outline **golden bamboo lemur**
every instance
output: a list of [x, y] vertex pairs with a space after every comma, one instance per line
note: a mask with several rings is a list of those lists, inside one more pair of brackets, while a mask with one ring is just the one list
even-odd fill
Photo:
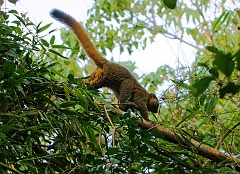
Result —
[[86, 32], [78, 22], [72, 17], [64, 12], [57, 9], [53, 9], [50, 13], [51, 16], [60, 22], [66, 25], [71, 28], [79, 40], [88, 56], [93, 60], [97, 67], [95, 71], [91, 75], [88, 79], [84, 79], [82, 83], [89, 83], [92, 88], [97, 89], [103, 87], [107, 87], [111, 89], [117, 97], [120, 104], [120, 109], [125, 111], [130, 108], [139, 110], [141, 114], [144, 119], [149, 121], [148, 115], [148, 111], [156, 113], [158, 110], [159, 102], [156, 96], [152, 93], [148, 93], [137, 81], [134, 77], [127, 69], [123, 67], [118, 64], [111, 62], [106, 59], [97, 51]]

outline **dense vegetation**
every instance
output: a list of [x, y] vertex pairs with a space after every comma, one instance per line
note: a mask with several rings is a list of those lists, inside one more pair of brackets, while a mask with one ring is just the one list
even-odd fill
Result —
[[[161, 91], [161, 108], [157, 115], [150, 114], [151, 119], [155, 120], [160, 124], [155, 126], [141, 120], [139, 113], [123, 113], [116, 108], [115, 97], [107, 90], [91, 90], [88, 86], [81, 83], [81, 78], [87, 75], [93, 66], [91, 62], [85, 67], [79, 66], [76, 62], [87, 58], [77, 40], [71, 32], [65, 29], [61, 30], [63, 45], [56, 44], [54, 30], [49, 30], [50, 24], [33, 24], [27, 17], [14, 10], [1, 12], [0, 21], [0, 152], [0, 172], [5, 173], [178, 173], [237, 173], [240, 169], [240, 131], [239, 127], [240, 109], [240, 51], [239, 46], [240, 28], [240, 10], [228, 8], [224, 1], [219, 0], [214, 3], [206, 0], [190, 1], [187, 5], [182, 0], [174, 1], [112, 0], [96, 0], [89, 12], [89, 18], [85, 25], [89, 30], [89, 35], [96, 41], [95, 45], [104, 56], [108, 50], [119, 49], [121, 53], [126, 51], [130, 54], [137, 48], [144, 48], [160, 34], [195, 48], [195, 61], [191, 67], [177, 67], [161, 66], [153, 73], [140, 75], [134, 74], [148, 91]], [[121, 62], [132, 71], [136, 68], [133, 63]], [[163, 91], [161, 85], [167, 81], [170, 87]]]

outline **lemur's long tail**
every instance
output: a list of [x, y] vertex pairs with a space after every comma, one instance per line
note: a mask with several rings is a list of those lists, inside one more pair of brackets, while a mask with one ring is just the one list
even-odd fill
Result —
[[75, 34], [82, 45], [84, 49], [90, 58], [94, 61], [97, 66], [102, 67], [107, 61], [98, 51], [94, 46], [92, 42], [86, 32], [83, 28], [73, 17], [62, 11], [57, 9], [53, 9], [50, 13], [51, 16], [58, 21], [66, 25], [72, 29]]

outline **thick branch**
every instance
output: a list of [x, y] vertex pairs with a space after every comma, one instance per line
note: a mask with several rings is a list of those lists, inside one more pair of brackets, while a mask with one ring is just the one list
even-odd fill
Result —
[[[192, 152], [209, 159], [215, 162], [226, 164], [232, 163], [236, 163], [235, 170], [236, 170], [240, 172], [240, 160], [232, 156], [225, 153], [221, 152], [216, 149], [201, 143], [193, 139], [191, 140], [184, 138], [184, 136], [174, 132], [170, 130], [159, 125], [154, 125], [149, 122], [145, 120], [136, 120], [136, 122], [141, 128], [150, 130], [151, 131], [155, 131], [159, 133], [159, 137], [160, 137], [164, 136], [166, 141], [168, 141], [172, 143], [181, 145], [182, 146], [186, 149]], [[124, 113], [120, 110], [116, 108], [115, 108], [114, 111], [120, 114]], [[99, 103], [95, 101], [100, 107], [103, 107]]]
[[218, 151], [218, 150], [206, 145], [196, 141], [197, 140], [187, 140], [181, 135], [165, 128], [161, 126], [157, 125], [153, 125], [150, 123], [144, 120], [136, 120], [136, 122], [141, 128], [146, 129], [147, 129], [158, 132], [159, 134], [160, 135], [165, 137], [167, 142], [168, 141], [172, 143], [177, 144], [178, 144], [185, 147], [187, 149], [202, 156], [211, 160], [215, 162], [224, 163], [226, 164], [231, 163], [236, 163], [238, 164], [234, 168], [238, 171], [240, 171], [240, 160], [236, 158], [222, 152]]

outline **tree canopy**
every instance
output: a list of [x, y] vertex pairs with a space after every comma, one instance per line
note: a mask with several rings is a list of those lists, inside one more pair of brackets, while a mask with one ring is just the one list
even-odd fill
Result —
[[[218, 0], [213, 2], [204, 0], [184, 2], [183, 0], [160, 1], [154, 0], [96, 0], [89, 12], [89, 18], [83, 24], [98, 50], [105, 56], [107, 52], [117, 48], [121, 54], [126, 50], [130, 55], [136, 49], [145, 49], [149, 42], [153, 42], [159, 34], [174, 40], [178, 40], [180, 45], [185, 44], [195, 49], [195, 60], [191, 67], [179, 66], [180, 67], [161, 66], [154, 72], [147, 74], [140, 75], [133, 73], [142, 85], [150, 92], [157, 91], [161, 104], [158, 114], [149, 113], [150, 118], [159, 124], [153, 125], [142, 119], [138, 112], [123, 112], [118, 109], [116, 100], [113, 94], [106, 89], [98, 90], [91, 90], [88, 85], [82, 83], [82, 78], [88, 76], [94, 66], [91, 61], [85, 66], [79, 66], [78, 60], [89, 60], [72, 32], [65, 28], [61, 28], [62, 45], [56, 44], [55, 30], [49, 30], [50, 24], [40, 23], [36, 25], [29, 20], [27, 16], [15, 10], [1, 11], [0, 16], [0, 128], [0, 170], [4, 173], [236, 173], [240, 171], [240, 92], [240, 51], [239, 47], [240, 27], [240, 10], [235, 8], [240, 3], [233, 1]], [[131, 62], [119, 62], [133, 72], [137, 67]], [[165, 83], [170, 84], [166, 90], [160, 87]], [[17, 2], [8, 0], [13, 3]]]

